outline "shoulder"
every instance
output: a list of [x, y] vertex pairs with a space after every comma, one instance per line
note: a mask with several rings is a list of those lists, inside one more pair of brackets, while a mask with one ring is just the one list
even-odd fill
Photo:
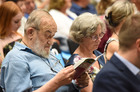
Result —
[[118, 50], [119, 46], [119, 42], [115, 41], [111, 41], [108, 45], [108, 49], [110, 52], [114, 52]]
[[122, 88], [126, 89], [125, 88], [124, 86], [128, 84], [126, 83], [127, 81], [125, 82], [126, 79], [123, 77], [123, 73], [122, 75], [115, 66], [115, 65], [110, 62], [107, 62], [107, 63], [96, 76], [95, 80], [94, 81], [94, 86], [93, 88], [94, 92], [125, 92], [121, 90], [123, 89]]

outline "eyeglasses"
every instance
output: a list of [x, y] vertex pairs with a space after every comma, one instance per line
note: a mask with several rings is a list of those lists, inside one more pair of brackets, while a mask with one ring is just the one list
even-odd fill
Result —
[[102, 33], [98, 34], [100, 35], [95, 35], [91, 36], [92, 40], [95, 41], [99, 39], [100, 38], [101, 39], [104, 35], [103, 31]]

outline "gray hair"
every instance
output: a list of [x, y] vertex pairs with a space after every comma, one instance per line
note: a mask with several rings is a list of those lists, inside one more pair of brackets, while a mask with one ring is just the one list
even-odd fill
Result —
[[101, 27], [101, 31], [104, 32], [105, 30], [105, 25], [104, 21], [97, 16], [97, 15], [89, 13], [84, 13], [80, 15], [74, 20], [74, 21], [71, 27], [70, 32], [70, 37], [74, 42], [78, 43], [82, 42], [82, 38], [91, 36], [94, 32], [96, 32], [98, 25], [102, 26]]
[[127, 17], [133, 14], [134, 14], [135, 8], [134, 4], [133, 4], [130, 2], [126, 0], [119, 0], [117, 1], [113, 4], [113, 5], [108, 8], [107, 9], [105, 14], [106, 16], [106, 20], [108, 24], [112, 27], [116, 27]]
[[[47, 17], [48, 15], [50, 16], [50, 14], [46, 10], [38, 9], [33, 11], [30, 15], [25, 24], [25, 31], [30, 27], [37, 29], [37, 30], [40, 30], [40, 24], [42, 20], [41, 20], [43, 17]], [[25, 33], [26, 33], [26, 32]]]

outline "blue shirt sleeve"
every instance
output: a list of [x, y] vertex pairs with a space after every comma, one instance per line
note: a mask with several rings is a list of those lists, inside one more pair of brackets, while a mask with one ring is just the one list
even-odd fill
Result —
[[4, 91], [9, 92], [20, 92], [24, 91], [24, 90], [32, 87], [32, 84], [30, 78], [30, 73], [28, 68], [26, 67], [28, 67], [26, 63], [25, 62], [21, 62], [21, 60], [14, 60], [16, 61], [8, 62], [7, 63], [3, 65], [2, 69], [2, 73], [1, 71], [2, 75], [1, 78], [3, 79], [1, 83], [3, 89], [4, 88], [8, 88]]

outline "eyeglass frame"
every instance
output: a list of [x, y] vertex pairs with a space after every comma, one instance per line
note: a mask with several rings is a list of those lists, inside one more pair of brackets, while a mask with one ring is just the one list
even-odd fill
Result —
[[103, 32], [102, 32], [98, 35], [94, 35], [90, 36], [93, 41], [97, 41], [100, 37], [100, 39], [103, 37], [105, 33]]

